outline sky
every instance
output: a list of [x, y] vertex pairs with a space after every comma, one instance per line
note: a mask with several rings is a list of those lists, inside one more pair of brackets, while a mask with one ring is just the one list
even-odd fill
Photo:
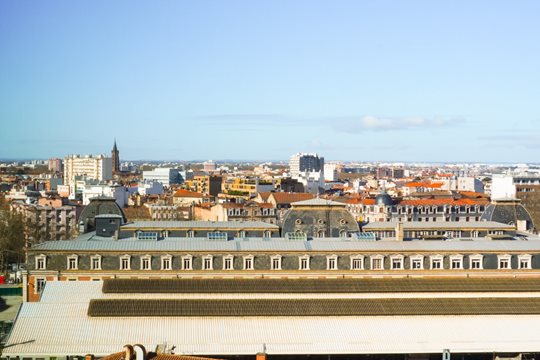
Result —
[[0, 158], [38, 158], [63, 157], [69, 154], [109, 153], [116, 138], [122, 160], [193, 160], [197, 159], [286, 160], [296, 152], [317, 152], [327, 160], [540, 163], [540, 1], [463, 1], [307, 0], [237, 1], [231, 0], [157, 1], [0, 1]]

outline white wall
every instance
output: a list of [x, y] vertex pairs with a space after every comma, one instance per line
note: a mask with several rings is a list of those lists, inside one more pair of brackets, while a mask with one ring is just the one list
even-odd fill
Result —
[[497, 175], [497, 174], [492, 177], [491, 193], [491, 197], [493, 200], [502, 199], [516, 199], [516, 188], [514, 184], [512, 176], [502, 175]]

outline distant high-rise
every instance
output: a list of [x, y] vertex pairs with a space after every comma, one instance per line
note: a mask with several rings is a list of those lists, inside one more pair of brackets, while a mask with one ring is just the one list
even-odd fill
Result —
[[309, 173], [322, 172], [324, 168], [324, 158], [315, 153], [297, 153], [291, 157], [289, 162], [291, 177], [294, 178], [298, 177], [300, 173]]
[[111, 154], [113, 169], [112, 168], [113, 173], [119, 173], [120, 171], [120, 167], [119, 150], [117, 149], [116, 140], [114, 142], [113, 150], [112, 148]]
[[88, 179], [92, 179], [100, 181], [112, 179], [112, 163], [111, 158], [108, 158], [103, 155], [99, 155], [95, 156], [89, 155], [82, 156], [78, 155], [68, 155], [64, 160], [64, 185], [68, 185], [72, 188], [75, 184], [75, 177], [79, 176], [83, 176]]

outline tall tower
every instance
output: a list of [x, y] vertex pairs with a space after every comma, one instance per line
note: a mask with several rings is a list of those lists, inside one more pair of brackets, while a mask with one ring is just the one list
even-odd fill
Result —
[[120, 165], [119, 152], [117, 148], [116, 141], [115, 139], [113, 148], [111, 152], [112, 157], [113, 173], [119, 173], [120, 171]]

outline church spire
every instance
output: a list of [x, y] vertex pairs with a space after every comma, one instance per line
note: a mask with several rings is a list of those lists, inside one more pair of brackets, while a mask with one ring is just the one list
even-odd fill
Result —
[[111, 152], [112, 161], [113, 173], [118, 173], [120, 170], [120, 164], [119, 153], [116, 142], [116, 139], [114, 139], [114, 144], [113, 148]]

